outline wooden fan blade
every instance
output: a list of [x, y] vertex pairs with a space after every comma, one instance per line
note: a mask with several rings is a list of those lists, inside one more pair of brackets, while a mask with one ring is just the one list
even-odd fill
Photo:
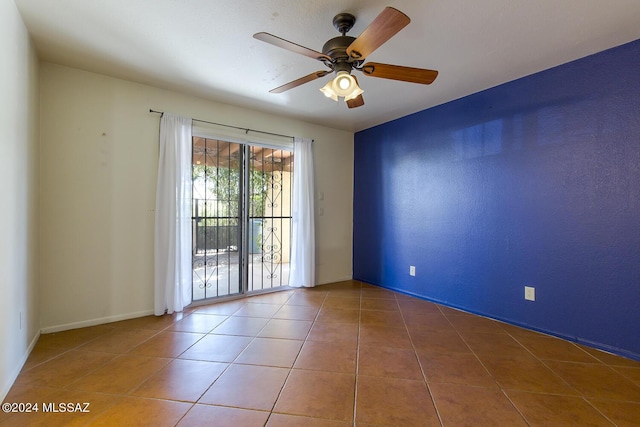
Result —
[[424, 84], [431, 84], [436, 78], [439, 71], [424, 69], [370, 62], [363, 65], [361, 70], [364, 74], [369, 76], [415, 83]]
[[[362, 94], [359, 95], [359, 96], [346, 102], [348, 108], [356, 108], [361, 106], [364, 105], [364, 100]], [[355, 82], [359, 85], [357, 78], [353, 75]]]
[[264, 32], [260, 32], [253, 35], [254, 38], [273, 45], [299, 54], [307, 56], [313, 59], [321, 60], [325, 59], [326, 60], [331, 61], [331, 57], [322, 53], [305, 47], [268, 33]]
[[362, 95], [359, 95], [359, 96], [346, 102], [348, 108], [356, 108], [364, 105], [364, 103], [365, 103]]
[[374, 51], [410, 23], [410, 18], [406, 15], [393, 7], [386, 7], [364, 31], [347, 49], [347, 53], [352, 59], [361, 60], [367, 57]]
[[268, 92], [275, 93], [281, 93], [285, 91], [289, 90], [301, 85], [322, 77], [332, 72], [329, 70], [324, 71], [318, 71], [305, 76], [290, 82], [286, 84], [271, 90]]

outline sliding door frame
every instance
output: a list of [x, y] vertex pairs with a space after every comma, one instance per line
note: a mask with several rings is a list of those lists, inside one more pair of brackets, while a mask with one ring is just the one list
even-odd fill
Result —
[[[281, 150], [293, 153], [293, 147], [279, 144], [274, 145], [247, 141], [238, 141], [233, 138], [216, 137], [208, 133], [204, 134], [193, 132], [193, 142], [197, 138], [203, 138], [207, 140], [215, 140], [231, 144], [239, 144], [238, 157], [239, 176], [238, 183], [238, 229], [239, 233], [238, 244], [238, 262], [239, 274], [238, 293], [232, 294], [229, 287], [229, 294], [221, 295], [216, 290], [216, 296], [206, 297], [206, 291], [207, 281], [205, 276], [204, 282], [205, 290], [205, 298], [193, 299], [192, 306], [201, 305], [242, 298], [252, 295], [272, 292], [286, 289], [289, 282], [273, 287], [251, 290], [249, 281], [253, 280], [249, 271], [250, 263], [249, 259], [250, 253], [250, 221], [252, 217], [251, 206], [251, 199], [252, 147], [259, 147], [263, 149]], [[192, 211], [192, 216], [195, 221], [196, 217]], [[192, 295], [194, 287], [192, 283]]]

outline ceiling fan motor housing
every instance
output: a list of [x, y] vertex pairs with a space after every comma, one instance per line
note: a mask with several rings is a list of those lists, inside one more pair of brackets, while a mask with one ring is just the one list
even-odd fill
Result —
[[343, 71], [350, 73], [353, 67], [349, 60], [349, 56], [345, 50], [357, 39], [354, 37], [344, 35], [354, 26], [356, 20], [355, 16], [349, 13], [340, 13], [334, 17], [333, 22], [334, 27], [343, 35], [328, 40], [323, 46], [322, 53], [332, 58], [332, 70], [336, 72]]
[[346, 49], [357, 39], [355, 37], [347, 36], [338, 36], [327, 41], [324, 45], [321, 52], [331, 57], [334, 62], [341, 60], [348, 60], [350, 56], [346, 53]]

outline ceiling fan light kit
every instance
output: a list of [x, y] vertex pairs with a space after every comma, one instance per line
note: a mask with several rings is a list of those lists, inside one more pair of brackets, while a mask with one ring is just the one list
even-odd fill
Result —
[[255, 33], [254, 38], [284, 49], [316, 59], [324, 63], [329, 69], [328, 71], [317, 71], [271, 90], [272, 93], [281, 93], [324, 76], [332, 72], [336, 73], [336, 77], [319, 90], [327, 97], [337, 101], [342, 97], [350, 109], [364, 105], [363, 92], [356, 79], [351, 73], [354, 69], [368, 76], [424, 84], [431, 84], [437, 76], [438, 71], [378, 63], [364, 63], [365, 58], [410, 23], [409, 17], [395, 8], [386, 7], [365, 30], [358, 38], [345, 35], [355, 25], [356, 17], [349, 13], [340, 13], [333, 18], [333, 25], [342, 35], [331, 39], [325, 43], [321, 53], [265, 32]]
[[339, 71], [334, 79], [330, 81], [323, 87], [319, 90], [327, 97], [337, 102], [340, 96], [346, 101], [354, 99], [364, 92], [358, 85], [354, 77], [350, 75], [347, 71]]

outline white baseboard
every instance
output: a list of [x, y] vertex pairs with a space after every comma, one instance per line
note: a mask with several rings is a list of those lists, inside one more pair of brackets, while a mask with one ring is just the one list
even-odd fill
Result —
[[3, 401], [16, 380], [28, 358], [36, 344], [41, 334], [58, 332], [85, 327], [92, 326], [141, 317], [153, 314], [153, 310], [146, 310], [138, 312], [99, 318], [53, 326], [44, 328], [37, 332], [35, 336], [30, 343], [20, 362], [12, 374], [7, 380], [6, 383], [1, 385], [0, 392], [0, 401]]
[[316, 284], [317, 285], [323, 285], [328, 284], [345, 281], [352, 280], [352, 276], [350, 275], [348, 276], [347, 276], [336, 278], [332, 278], [328, 280], [325, 280]]
[[40, 329], [42, 334], [58, 332], [74, 329], [98, 325], [136, 318], [154, 314], [153, 309], [132, 313], [110, 316], [82, 321], [47, 327]]
[[3, 402], [11, 388], [16, 380], [28, 358], [36, 344], [40, 336], [40, 332], [37, 332], [27, 349], [21, 360], [16, 368], [5, 384], [2, 384], [2, 388], [0, 388], [0, 402]]

